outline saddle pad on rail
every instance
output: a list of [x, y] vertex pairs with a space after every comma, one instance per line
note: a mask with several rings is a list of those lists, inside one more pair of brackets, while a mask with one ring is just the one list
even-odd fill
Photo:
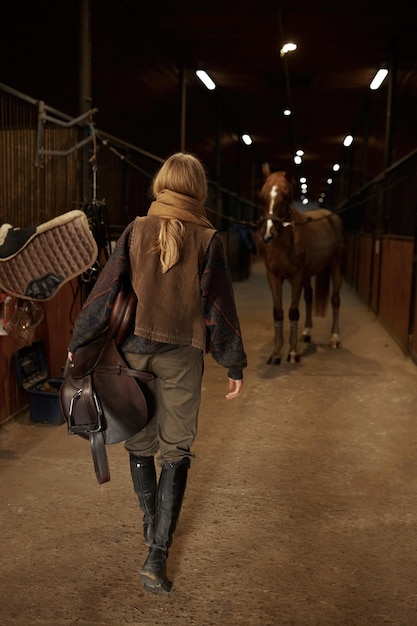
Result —
[[97, 258], [98, 248], [90, 228], [86, 214], [80, 210], [72, 210], [36, 227], [14, 228], [9, 224], [3, 224], [0, 228], [0, 290], [19, 298], [30, 300], [50, 300], [60, 287], [73, 278], [81, 274], [92, 266]]

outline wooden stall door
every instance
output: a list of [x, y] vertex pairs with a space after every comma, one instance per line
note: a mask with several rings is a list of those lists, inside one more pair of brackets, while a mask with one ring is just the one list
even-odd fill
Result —
[[380, 285], [379, 316], [381, 321], [391, 333], [406, 354], [409, 350], [410, 307], [411, 303], [413, 268], [414, 240], [403, 238], [386, 237], [382, 239], [382, 251]]

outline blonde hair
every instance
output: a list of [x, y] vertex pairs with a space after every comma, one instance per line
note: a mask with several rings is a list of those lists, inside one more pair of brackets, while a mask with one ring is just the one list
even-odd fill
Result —
[[204, 167], [197, 157], [191, 154], [179, 152], [170, 156], [161, 167], [154, 178], [153, 182], [152, 191], [155, 198], [162, 189], [167, 189], [193, 198], [203, 204], [207, 197], [207, 179]]
[[185, 230], [184, 226], [180, 220], [164, 218], [160, 220], [160, 228], [157, 240], [154, 247], [155, 252], [159, 253], [162, 270], [163, 275], [165, 273], [179, 261], [182, 244], [182, 240]]
[[[206, 173], [204, 167], [197, 157], [188, 153], [179, 152], [170, 156], [161, 167], [153, 179], [152, 192], [155, 198], [164, 188], [193, 198], [203, 204], [207, 197], [208, 187]], [[185, 230], [181, 221], [176, 219], [161, 219], [159, 232], [154, 248], [155, 252], [159, 254], [163, 273], [165, 273], [179, 261], [182, 244], [182, 240]]]

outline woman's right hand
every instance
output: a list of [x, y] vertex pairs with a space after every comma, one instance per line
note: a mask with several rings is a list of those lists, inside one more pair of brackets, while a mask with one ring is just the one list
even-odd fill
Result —
[[225, 396], [227, 400], [233, 399], [238, 397], [242, 394], [243, 390], [243, 379], [237, 380], [236, 380], [229, 378], [228, 381], [229, 393]]

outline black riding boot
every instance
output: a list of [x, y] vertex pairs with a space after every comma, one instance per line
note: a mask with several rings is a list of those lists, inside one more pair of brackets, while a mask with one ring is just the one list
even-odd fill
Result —
[[158, 487], [157, 504], [153, 541], [147, 558], [140, 573], [141, 578], [147, 590], [158, 593], [169, 592], [173, 583], [168, 580], [166, 570], [166, 561], [181, 508], [186, 485], [188, 470], [190, 463], [189, 458], [185, 457], [181, 461], [163, 464]]
[[144, 514], [143, 521], [143, 528], [145, 544], [149, 546], [152, 545], [155, 517], [157, 485], [155, 465], [153, 456], [139, 457], [130, 454], [130, 465], [132, 478], [135, 492], [138, 497], [140, 507]]

